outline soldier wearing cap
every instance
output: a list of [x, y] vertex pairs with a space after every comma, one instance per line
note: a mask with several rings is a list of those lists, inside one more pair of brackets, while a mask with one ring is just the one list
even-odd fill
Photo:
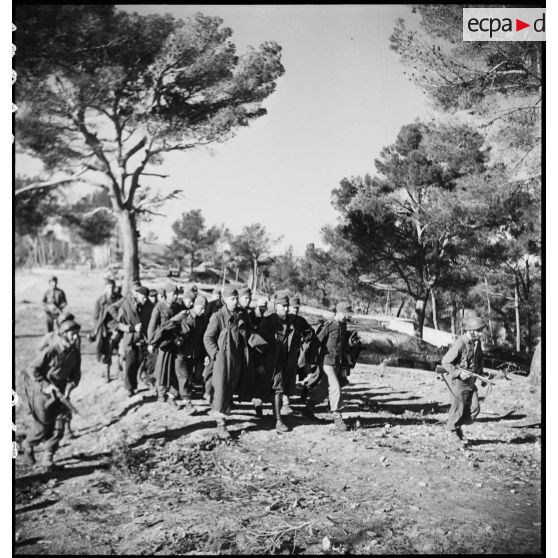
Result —
[[24, 375], [24, 382], [26, 397], [31, 411], [32, 423], [31, 432], [27, 435], [24, 445], [24, 453], [27, 461], [31, 466], [35, 464], [35, 447], [43, 442], [45, 449], [43, 465], [47, 471], [53, 469], [53, 457], [64, 434], [64, 427], [67, 420], [67, 410], [58, 397], [56, 389], [68, 398], [73, 389], [79, 384], [81, 377], [81, 356], [79, 348], [79, 324], [72, 320], [67, 320], [61, 326], [57, 334], [48, 345], [41, 350]]
[[105, 293], [95, 301], [93, 313], [93, 319], [94, 327], [89, 337], [92, 342], [96, 342], [96, 354], [98, 362], [104, 364], [106, 368], [106, 381], [110, 383], [110, 370], [112, 362], [112, 352], [115, 347], [113, 335], [113, 331], [118, 328], [118, 324], [108, 309], [121, 298], [115, 293], [115, 283], [113, 279], [107, 278], [105, 285]]
[[462, 426], [470, 423], [479, 415], [480, 409], [476, 379], [470, 372], [483, 375], [483, 353], [480, 339], [482, 335], [482, 331], [486, 326], [485, 322], [479, 317], [470, 317], [465, 324], [465, 333], [454, 342], [442, 360], [442, 366], [447, 370], [451, 377], [451, 395], [452, 401], [446, 426], [455, 438], [465, 444], [467, 443], [462, 431]]
[[155, 337], [159, 335], [163, 326], [174, 316], [180, 312], [183, 306], [178, 300], [179, 294], [178, 286], [169, 281], [160, 290], [161, 298], [154, 307], [147, 331], [147, 348], [149, 355], [148, 360], [155, 361], [152, 377], [147, 369], [145, 380], [148, 383], [156, 386], [158, 401], [164, 401], [168, 398], [169, 403], [176, 407], [175, 400], [179, 397], [175, 369], [175, 347], [173, 343], [161, 343], [155, 351]]
[[258, 327], [263, 319], [268, 313], [268, 299], [265, 297], [259, 297], [256, 303], [256, 307], [254, 313], [254, 318], [256, 327]]
[[52, 276], [49, 281], [49, 288], [45, 293], [42, 300], [46, 315], [47, 332], [52, 332], [54, 329], [54, 323], [67, 303], [66, 297], [64, 291], [58, 288], [58, 280], [56, 276]]
[[153, 305], [154, 306], [157, 304], [158, 300], [159, 291], [155, 289], [150, 289], [149, 292], [148, 298], [149, 300]]
[[178, 390], [182, 399], [186, 401], [184, 408], [187, 412], [195, 412], [191, 402], [195, 384], [202, 384], [204, 364], [207, 354], [203, 341], [203, 337], [207, 328], [209, 319], [205, 314], [207, 299], [201, 295], [197, 295], [190, 310], [184, 310], [170, 320], [177, 322], [177, 343], [175, 369], [178, 382]]
[[230, 436], [226, 428], [225, 420], [231, 409], [233, 397], [239, 386], [246, 349], [245, 344], [247, 326], [238, 310], [238, 292], [232, 285], [226, 285], [223, 290], [223, 298], [224, 306], [211, 316], [210, 320], [203, 339], [205, 348], [213, 365], [211, 384], [213, 393], [212, 414], [217, 419], [217, 433], [219, 437], [226, 438]]
[[122, 344], [125, 366], [124, 383], [127, 393], [131, 398], [137, 388], [137, 376], [146, 351], [148, 329], [153, 308], [148, 298], [149, 291], [146, 287], [138, 286], [128, 295], [124, 299], [118, 310], [119, 329], [123, 332]]
[[341, 301], [336, 305], [333, 320], [326, 324], [319, 336], [323, 343], [323, 349], [318, 357], [321, 371], [320, 378], [316, 385], [309, 389], [307, 405], [305, 412], [308, 416], [313, 416], [315, 406], [327, 397], [329, 398], [330, 409], [332, 413], [335, 426], [338, 430], [346, 431], [347, 427], [343, 420], [340, 412], [342, 407], [342, 396], [339, 378], [342, 369], [346, 364], [348, 354], [350, 350], [349, 337], [347, 330], [347, 321], [354, 312], [349, 301]]
[[261, 396], [265, 401], [271, 394], [273, 398], [273, 408], [276, 421], [276, 430], [281, 433], [289, 430], [288, 426], [284, 423], [281, 417], [281, 411], [283, 404], [283, 396], [287, 391], [292, 382], [292, 378], [296, 375], [298, 360], [302, 337], [301, 332], [295, 328], [289, 317], [289, 296], [284, 292], [277, 292], [275, 299], [275, 312], [263, 319], [258, 330], [259, 335], [268, 343], [263, 349], [262, 365], [259, 370], [261, 375], [260, 382], [264, 379], [264, 384], [261, 390]]

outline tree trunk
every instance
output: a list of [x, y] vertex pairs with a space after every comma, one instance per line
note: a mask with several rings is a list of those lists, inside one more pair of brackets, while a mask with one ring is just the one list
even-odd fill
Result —
[[431, 293], [432, 316], [432, 317], [434, 328], [434, 329], [438, 330], [439, 329], [438, 325], [437, 316], [437, 309], [435, 295], [434, 290], [432, 290]]
[[256, 292], [257, 286], [258, 263], [256, 259], [255, 258], [253, 261], [253, 271], [252, 284], [251, 288], [252, 292]]
[[536, 348], [531, 362], [529, 378], [531, 385], [537, 386], [541, 384], [542, 376], [541, 346], [541, 342], [539, 342]]
[[397, 317], [399, 318], [400, 316], [406, 301], [405, 298], [403, 298], [399, 306], [396, 316]]
[[139, 264], [138, 241], [137, 227], [135, 214], [125, 209], [119, 211], [118, 217], [122, 242], [123, 254], [122, 261], [124, 276], [123, 289], [124, 293], [129, 291], [132, 283], [140, 281]]
[[415, 313], [414, 330], [415, 336], [422, 340], [423, 336], [423, 333], [425, 314], [426, 301], [429, 295], [425, 295], [427, 297], [419, 299], [415, 299]]

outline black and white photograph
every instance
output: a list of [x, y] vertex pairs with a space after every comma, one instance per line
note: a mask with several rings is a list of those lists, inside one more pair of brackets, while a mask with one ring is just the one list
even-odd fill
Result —
[[546, 553], [545, 480], [545, 142], [546, 5], [390, 4], [100, 4], [15, 2], [12, 15], [12, 263], [12, 416], [13, 554], [24, 555], [542, 555]]

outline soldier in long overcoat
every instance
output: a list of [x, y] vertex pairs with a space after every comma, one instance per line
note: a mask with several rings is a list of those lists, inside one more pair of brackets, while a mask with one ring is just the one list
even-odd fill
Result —
[[110, 372], [112, 361], [112, 353], [115, 346], [113, 333], [118, 327], [118, 323], [109, 310], [112, 305], [118, 301], [120, 297], [115, 293], [115, 283], [113, 279], [106, 279], [105, 293], [95, 301], [93, 313], [93, 322], [94, 326], [89, 338], [96, 343], [96, 356], [99, 363], [105, 364], [106, 381], [110, 383]]
[[52, 332], [54, 329], [54, 324], [62, 311], [67, 304], [67, 300], [64, 291], [58, 288], [58, 280], [56, 276], [52, 276], [49, 281], [49, 288], [45, 293], [42, 299], [42, 302], [45, 309], [47, 332]]
[[226, 438], [230, 436], [226, 428], [225, 419], [230, 412], [234, 395], [238, 389], [242, 371], [242, 366], [245, 359], [245, 345], [247, 325], [238, 309], [238, 291], [230, 285], [226, 285], [223, 291], [224, 306], [211, 316], [208, 326], [203, 339], [209, 358], [213, 363], [212, 386], [213, 393], [212, 414], [217, 420], [217, 434], [221, 437]]

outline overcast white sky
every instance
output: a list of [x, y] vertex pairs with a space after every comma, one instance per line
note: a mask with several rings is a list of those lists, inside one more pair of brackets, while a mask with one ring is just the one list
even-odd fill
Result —
[[164, 189], [179, 188], [184, 190], [184, 199], [167, 203], [163, 210], [167, 217], [154, 219], [143, 231], [153, 230], [164, 243], [172, 236], [170, 225], [183, 211], [200, 208], [209, 225], [224, 223], [236, 234], [245, 225], [259, 221], [274, 235], [284, 237], [277, 250], [291, 245], [301, 255], [309, 242], [320, 243], [320, 228], [335, 221], [337, 215], [330, 204], [330, 193], [343, 177], [373, 171], [373, 161], [383, 146], [392, 143], [400, 127], [427, 113], [428, 109], [424, 95], [408, 81], [395, 53], [389, 49], [389, 36], [398, 17], [413, 18], [410, 9], [404, 6], [370, 5], [337, 6], [333, 5], [293, 6], [140, 5], [119, 7], [140, 13], [169, 13], [183, 19], [197, 12], [220, 16], [233, 31], [233, 39], [240, 53], [249, 45], [257, 45], [266, 40], [275, 40], [282, 46], [285, 74], [279, 79], [277, 91], [264, 102], [269, 113], [239, 132], [231, 141], [213, 147], [213, 151], [175, 153], [165, 159], [164, 172], [171, 177], [165, 180]]

